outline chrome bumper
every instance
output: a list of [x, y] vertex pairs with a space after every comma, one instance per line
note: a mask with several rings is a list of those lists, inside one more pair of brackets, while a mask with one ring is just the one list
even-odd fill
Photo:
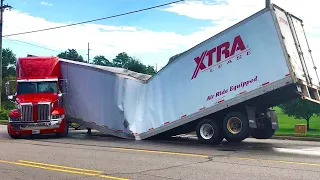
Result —
[[20, 130], [35, 130], [48, 129], [52, 129], [59, 128], [61, 124], [62, 119], [57, 119], [59, 120], [52, 120], [48, 122], [26, 123], [16, 122], [11, 122], [11, 125], [13, 129]]

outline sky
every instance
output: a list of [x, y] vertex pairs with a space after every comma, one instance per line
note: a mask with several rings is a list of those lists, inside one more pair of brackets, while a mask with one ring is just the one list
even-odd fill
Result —
[[[103, 55], [111, 61], [118, 53], [125, 52], [141, 60], [144, 64], [156, 66], [158, 70], [166, 64], [170, 57], [189, 49], [214, 35], [264, 8], [266, 0], [187, 0], [183, 2], [125, 16], [59, 29], [3, 38], [3, 47], [12, 49], [18, 58], [30, 54], [41, 56], [53, 56], [68, 49], [76, 49], [87, 61], [87, 54], [88, 42], [90, 45], [90, 62], [95, 55]], [[47, 28], [109, 16], [167, 3], [174, 0], [95, 0], [89, 1], [83, 0], [5, 0], [5, 4], [10, 4], [13, 8], [4, 12], [3, 35]], [[274, 3], [300, 18], [304, 21], [305, 28], [315, 61], [319, 61], [320, 55], [318, 51], [320, 47], [320, 22], [317, 18], [320, 14], [315, 0], [294, 1], [290, 0], [270, 0]]]

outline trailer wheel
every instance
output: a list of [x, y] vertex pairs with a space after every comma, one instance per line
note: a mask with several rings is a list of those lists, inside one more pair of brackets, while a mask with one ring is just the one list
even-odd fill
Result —
[[250, 135], [250, 131], [248, 119], [241, 113], [239, 112], [233, 112], [226, 115], [223, 121], [223, 129], [226, 140], [227, 140], [230, 142], [239, 142], [249, 137]]
[[267, 118], [263, 118], [259, 123], [259, 127], [257, 129], [253, 129], [251, 135], [253, 138], [260, 139], [267, 139], [271, 138], [274, 134], [275, 133], [275, 129], [272, 129], [272, 124], [271, 120]]
[[215, 121], [207, 119], [202, 119], [197, 125], [196, 129], [196, 133], [198, 138], [202, 143], [211, 144], [216, 144], [220, 143], [223, 139], [224, 138], [223, 135], [222, 130]]

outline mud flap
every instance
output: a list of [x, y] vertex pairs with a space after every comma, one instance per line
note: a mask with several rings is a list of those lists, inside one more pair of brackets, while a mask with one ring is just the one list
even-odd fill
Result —
[[275, 110], [269, 110], [267, 111], [267, 115], [270, 119], [272, 124], [272, 129], [276, 130], [277, 128], [278, 130], [278, 120], [277, 115]]
[[249, 122], [249, 127], [251, 128], [255, 128], [253, 129], [257, 128], [256, 117], [255, 112], [256, 108], [254, 107], [248, 107], [247, 105], [246, 110], [247, 108], [247, 114]]

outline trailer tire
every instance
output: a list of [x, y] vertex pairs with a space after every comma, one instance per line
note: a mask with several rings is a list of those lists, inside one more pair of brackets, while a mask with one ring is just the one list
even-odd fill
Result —
[[[239, 142], [249, 137], [250, 137], [250, 131], [248, 118], [246, 116], [239, 112], [232, 112], [228, 114], [227, 114], [223, 120], [223, 130], [226, 140], [230, 142]], [[240, 123], [240, 127], [234, 127], [235, 126], [234, 123], [238, 123], [238, 126], [239, 126]]]
[[267, 119], [263, 119], [263, 122], [259, 122], [264, 124], [261, 124], [259, 128], [255, 129], [253, 129], [251, 135], [253, 138], [260, 139], [267, 139], [271, 138], [274, 134], [275, 133], [275, 129], [272, 129], [272, 124], [271, 120]]
[[198, 138], [202, 143], [211, 144], [218, 144], [224, 139], [222, 129], [215, 121], [208, 119], [203, 119], [197, 124], [196, 129], [196, 133]]

